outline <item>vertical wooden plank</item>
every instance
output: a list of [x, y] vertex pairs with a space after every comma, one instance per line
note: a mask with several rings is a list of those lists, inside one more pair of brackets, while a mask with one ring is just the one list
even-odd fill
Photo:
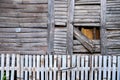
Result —
[[88, 56], [85, 56], [85, 80], [88, 80]]
[[71, 79], [74, 80], [75, 80], [75, 72], [74, 68], [76, 67], [76, 55], [72, 55], [72, 67], [74, 67], [71, 71]]
[[[62, 55], [62, 68], [65, 69], [66, 69], [66, 55]], [[62, 71], [62, 80], [66, 80], [66, 71]]]
[[14, 74], [15, 70], [15, 54], [12, 54], [12, 59], [11, 72], [11, 80], [14, 80], [14, 78], [15, 72]]
[[54, 25], [55, 27], [54, 22], [54, 0], [48, 0], [48, 54], [52, 54], [54, 51]]
[[61, 66], [61, 55], [58, 55], [58, 76], [57, 74], [58, 78], [57, 76], [58, 79], [56, 80], [61, 80], [61, 70], [60, 72]]
[[35, 76], [36, 68], [36, 57], [37, 56], [33, 55], [33, 80], [36, 80], [36, 74]]
[[32, 76], [33, 78], [32, 73], [32, 55], [29, 55], [29, 80], [32, 80]]
[[97, 74], [99, 74], [98, 78], [100, 79], [97, 80], [99, 80], [103, 79], [101, 77], [101, 73], [102, 61], [102, 56], [100, 54], [99, 59], [99, 73]]
[[41, 80], [44, 80], [44, 55], [41, 55]]
[[82, 67], [81, 74], [81, 80], [84, 80], [84, 55], [82, 55], [81, 58], [81, 69]]
[[[70, 68], [71, 62], [71, 56], [69, 54], [67, 57], [67, 67]], [[72, 71], [68, 70], [67, 73], [67, 80], [70, 80], [70, 75], [71, 77], [70, 72]]]
[[52, 55], [49, 55], [49, 69], [50, 67], [49, 76], [49, 80], [53, 80], [52, 77], [53, 76], [52, 73]]
[[4, 66], [5, 58], [5, 54], [1, 54], [1, 80], [3, 79], [4, 73], [4, 68], [5, 64]]
[[20, 62], [21, 66], [21, 75], [20, 80], [23, 80], [23, 73], [24, 61], [24, 57], [25, 56], [21, 55], [21, 64]]
[[20, 58], [20, 54], [17, 54], [17, 80], [21, 80], [21, 76], [20, 73], [21, 69], [20, 64], [21, 66]]
[[112, 80], [116, 80], [116, 56], [113, 56], [113, 60], [112, 63], [113, 61], [112, 66]]
[[103, 72], [103, 80], [107, 80], [107, 69], [106, 71], [107, 65], [107, 56], [103, 56], [103, 69], [104, 67]]
[[[98, 66], [98, 56], [95, 56], [95, 68], [99, 67]], [[93, 80], [98, 80], [98, 76], [97, 72], [98, 72], [96, 68], [95, 73], [95, 79]]]
[[118, 65], [117, 76], [117, 80], [120, 80], [120, 56], [118, 56]]
[[67, 27], [67, 44], [68, 54], [73, 54], [73, 25], [74, 11], [74, 6], [75, 0], [68, 0], [68, 14]]
[[[80, 69], [80, 56], [78, 54], [77, 59], [77, 68]], [[78, 69], [76, 72], [76, 79], [79, 80], [80, 80], [80, 75], [79, 77], [80, 71]]]
[[[25, 55], [25, 68], [29, 69], [28, 68], [28, 55]], [[28, 80], [28, 72], [29, 71], [25, 70], [25, 80]]]
[[107, 50], [106, 45], [107, 41], [106, 32], [106, 0], [101, 0], [101, 26], [100, 30], [101, 42], [101, 53], [103, 54], [107, 54]]
[[57, 74], [56, 76], [56, 70], [57, 66], [56, 68], [57, 62], [57, 55], [54, 55], [54, 69], [55, 67], [54, 74], [54, 80], [58, 79], [56, 78]]
[[90, 73], [89, 77], [90, 75], [90, 80], [93, 80], [93, 68], [94, 56], [90, 55]]
[[48, 80], [48, 55], [45, 55], [45, 69], [46, 67], [45, 74], [45, 80]]
[[108, 56], [108, 70], [109, 68], [108, 73], [108, 80], [112, 79], [111, 78], [111, 56]]
[[6, 79], [9, 80], [9, 72], [10, 68], [9, 70], [10, 66], [10, 54], [7, 54], [6, 57], [7, 58], [6, 61]]
[[40, 80], [40, 70], [39, 72], [40, 64], [40, 55], [37, 55], [37, 80]]

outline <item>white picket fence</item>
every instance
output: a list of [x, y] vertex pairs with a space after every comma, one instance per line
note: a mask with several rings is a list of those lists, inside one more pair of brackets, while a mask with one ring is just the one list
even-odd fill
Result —
[[8, 78], [5, 80], [120, 80], [120, 56], [110, 56], [92, 55], [71, 55], [73, 56], [67, 55], [28, 55], [10, 54], [0, 54], [0, 76], [1, 80], [3, 80], [3, 76], [4, 77]]

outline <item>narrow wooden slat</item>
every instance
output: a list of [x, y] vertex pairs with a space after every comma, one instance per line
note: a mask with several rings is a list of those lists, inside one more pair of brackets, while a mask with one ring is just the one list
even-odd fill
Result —
[[103, 79], [101, 77], [101, 73], [102, 61], [102, 56], [99, 56], [99, 70], [98, 74], [99, 74], [98, 78], [100, 79], [97, 80], [99, 80]]
[[[48, 69], [48, 55], [46, 55], [45, 58], [45, 68]], [[48, 80], [48, 70], [46, 70], [45, 73], [45, 80]]]
[[61, 66], [61, 55], [58, 55], [58, 71], [57, 80], [61, 80], [61, 70], [60, 72]]
[[71, 79], [74, 80], [75, 80], [75, 72], [74, 68], [76, 68], [76, 55], [72, 55], [72, 66], [71, 75]]
[[89, 77], [90, 75], [90, 80], [93, 80], [93, 68], [94, 56], [90, 55], [90, 73]]
[[[28, 55], [25, 55], [25, 68], [28, 68]], [[28, 70], [25, 70], [25, 80], [28, 80]]]
[[50, 54], [54, 52], [53, 48], [54, 50], [54, 25], [55, 25], [54, 21], [55, 23], [54, 18], [54, 0], [48, 0], [48, 54]]
[[[65, 69], [66, 69], [66, 55], [63, 55], [62, 58], [62, 68]], [[66, 80], [66, 71], [62, 71], [62, 80]]]
[[21, 62], [20, 64], [21, 64], [20, 68], [21, 66], [21, 72], [20, 70], [21, 75], [20, 80], [23, 80], [24, 76], [23, 78], [23, 73], [24, 61], [24, 56], [23, 55], [19, 56], [22, 58], [20, 58]]
[[85, 77], [86, 75], [85, 80], [88, 80], [88, 67], [89, 69], [88, 64], [89, 60], [87, 59], [90, 57], [86, 56], [85, 57]]
[[14, 80], [15, 70], [15, 59], [16, 55], [14, 54], [12, 54], [12, 59], [11, 72], [11, 80]]
[[108, 56], [108, 69], [109, 67], [108, 74], [108, 80], [112, 79], [111, 78], [111, 56]]
[[113, 56], [112, 67], [112, 80], [116, 80], [116, 63], [117, 65], [116, 60], [116, 56]]
[[21, 80], [21, 76], [20, 71], [21, 73], [21, 66], [20, 68], [21, 63], [20, 58], [21, 60], [20, 55], [21, 54], [17, 54], [17, 80]]
[[[98, 66], [98, 56], [95, 56], [95, 68], [99, 67]], [[97, 72], [98, 72], [96, 68], [95, 73], [95, 79], [93, 80], [98, 80], [98, 76]]]
[[[57, 66], [56, 67], [57, 64], [57, 55], [54, 55], [54, 67], [56, 70]], [[52, 80], [56, 80], [57, 78], [57, 73], [56, 75], [57, 71], [55, 70], [54, 71], [54, 79]]]
[[[80, 68], [80, 56], [77, 56], [77, 68]], [[76, 71], [76, 79], [79, 80], [80, 80], [80, 71], [78, 71], [80, 70]]]
[[29, 55], [29, 80], [32, 80], [32, 76], [33, 78], [32, 73], [32, 55]]
[[118, 65], [117, 76], [117, 80], [120, 80], [120, 56], [118, 56]]
[[44, 55], [41, 55], [41, 80], [44, 80]]
[[9, 72], [10, 68], [9, 70], [10, 66], [10, 54], [7, 54], [6, 57], [7, 58], [6, 61], [6, 79], [9, 80]]
[[107, 54], [107, 53], [106, 49], [107, 51], [106, 46], [105, 44], [107, 43], [106, 32], [106, 28], [105, 30], [106, 24], [106, 0], [101, 0], [101, 27], [99, 28], [101, 28], [100, 32], [101, 40], [101, 53], [103, 54]]
[[33, 55], [33, 80], [36, 80], [36, 57], [37, 56]]
[[74, 6], [75, 0], [68, 0], [68, 6], [69, 4], [68, 9], [68, 14], [67, 27], [67, 44], [68, 54], [73, 54], [73, 25], [74, 11]]
[[4, 69], [5, 63], [4, 65], [5, 59], [5, 54], [1, 54], [1, 62], [0, 60], [1, 64], [1, 80], [3, 79], [4, 73]]
[[81, 58], [81, 69], [82, 67], [81, 74], [81, 80], [84, 80], [85, 76], [84, 78], [84, 57], [86, 57], [82, 55]]
[[107, 80], [107, 69], [106, 71], [107, 65], [107, 56], [103, 56], [103, 69], [104, 67], [103, 72], [103, 80]]
[[[70, 68], [71, 62], [71, 56], [69, 54], [67, 57], [67, 67]], [[70, 75], [71, 77], [70, 72], [72, 71], [68, 70], [67, 73], [67, 80], [70, 80]]]
[[53, 80], [53, 78], [52, 75], [53, 77], [52, 72], [52, 67], [53, 61], [52, 57], [53, 59], [52, 55], [49, 55], [49, 69], [50, 67], [49, 76], [49, 80]]
[[[36, 73], [37, 77], [37, 80], [40, 80], [40, 73], [39, 69], [40, 65], [40, 55], [37, 55], [37, 75]], [[47, 61], [46, 60], [46, 62], [47, 62]]]

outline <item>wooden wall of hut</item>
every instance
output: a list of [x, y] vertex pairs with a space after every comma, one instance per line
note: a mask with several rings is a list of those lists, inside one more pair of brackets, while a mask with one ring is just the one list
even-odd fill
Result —
[[[88, 37], [92, 35], [92, 37], [96, 35], [93, 34], [101, 35], [91, 40], [94, 46], [94, 53], [100, 53], [100, 52], [104, 54], [120, 53], [120, 22], [120, 1], [118, 0], [50, 0], [53, 2], [51, 2], [47, 0], [0, 0], [0, 53], [8, 53], [33, 54], [46, 54], [47, 52], [47, 47], [48, 49], [48, 53], [50, 49], [50, 54], [52, 50], [53, 47], [53, 53], [56, 54], [65, 54], [69, 53], [69, 50], [72, 49], [71, 52], [76, 53], [90, 53], [90, 52], [73, 34], [74, 30], [73, 28], [76, 28]], [[99, 29], [101, 33], [96, 33], [95, 29]], [[90, 29], [88, 28], [93, 29], [93, 33]], [[87, 29], [89, 31], [86, 33]], [[74, 3], [71, 2], [73, 1]], [[86, 35], [89, 34], [91, 35]]]
[[48, 4], [47, 0], [0, 0], [0, 53], [11, 53], [28, 54], [46, 54], [47, 48], [47, 32], [48, 14]]

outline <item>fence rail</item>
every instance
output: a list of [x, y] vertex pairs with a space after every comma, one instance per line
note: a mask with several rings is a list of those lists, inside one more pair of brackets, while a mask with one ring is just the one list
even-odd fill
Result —
[[10, 54], [0, 54], [0, 76], [1, 80], [3, 80], [4, 77], [6, 77], [6, 80], [120, 80], [120, 56], [110, 56], [92, 55], [71, 55], [73, 56], [67, 55], [28, 55]]

